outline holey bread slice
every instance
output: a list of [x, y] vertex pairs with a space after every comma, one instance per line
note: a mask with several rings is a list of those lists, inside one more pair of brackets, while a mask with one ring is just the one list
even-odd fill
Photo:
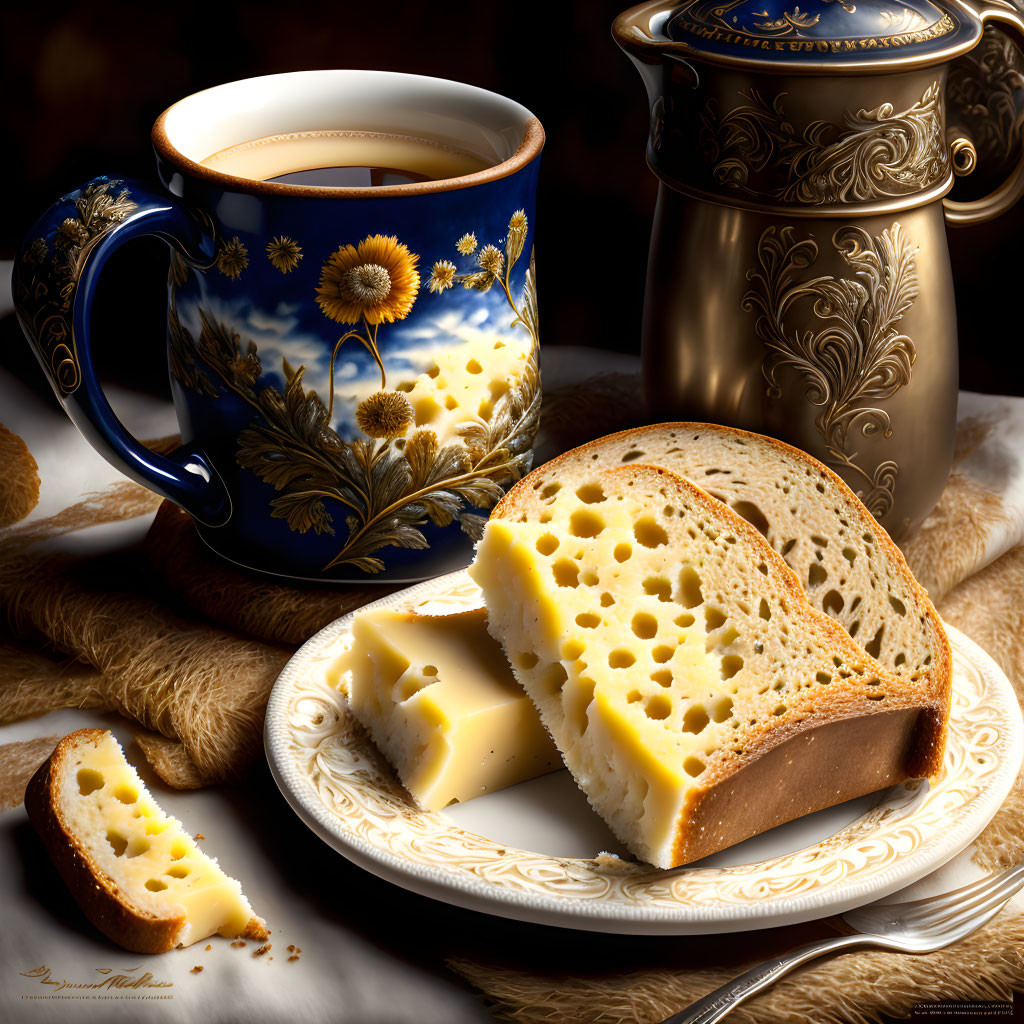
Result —
[[[924, 681], [934, 695], [941, 722], [947, 718], [951, 691], [951, 655], [948, 640], [936, 609], [893, 542], [843, 480], [811, 455], [775, 439], [738, 429], [704, 423], [680, 422], [651, 425], [611, 434], [559, 456], [531, 473], [529, 486], [545, 501], [568, 477], [600, 467], [641, 463], [663, 466], [683, 476], [723, 502], [756, 527], [794, 571], [812, 604], [838, 621], [865, 650], [901, 678]], [[500, 504], [494, 515], [503, 515]]]
[[662, 468], [638, 465], [575, 474], [544, 499], [527, 477], [508, 494], [486, 526], [470, 574], [483, 590], [491, 633], [503, 644], [517, 678], [531, 696], [571, 772], [597, 812], [638, 857], [664, 868], [686, 864], [795, 817], [938, 769], [942, 746], [941, 719], [932, 694], [923, 681], [897, 677], [860, 649], [835, 621], [811, 607], [792, 572], [752, 526], [687, 480]]
[[84, 913], [98, 929], [124, 948], [141, 953], [162, 953], [176, 946], [186, 946], [214, 934], [263, 940], [269, 935], [265, 923], [254, 915], [237, 881], [227, 876], [213, 859], [202, 853], [177, 820], [167, 815], [156, 805], [111, 732], [85, 728], [65, 736], [28, 784], [25, 807], [48, 852]]

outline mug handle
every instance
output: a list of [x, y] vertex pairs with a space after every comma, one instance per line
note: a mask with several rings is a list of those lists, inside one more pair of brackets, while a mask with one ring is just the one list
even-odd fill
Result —
[[[1007, 212], [1024, 194], [1024, 151], [1022, 151], [1015, 166], [1004, 182], [991, 193], [971, 202], [960, 202], [944, 198], [943, 205], [946, 221], [952, 226], [966, 226], [985, 222]], [[1024, 47], [1024, 21], [1013, 6], [1005, 0], [972, 0], [966, 4], [984, 24], [990, 21], [1003, 23], [996, 26], [1014, 38], [1018, 45]], [[955, 174], [967, 174], [974, 168], [976, 157], [975, 148], [970, 139], [958, 138], [950, 142]]]
[[14, 304], [23, 330], [62, 407], [87, 440], [110, 463], [129, 478], [177, 504], [196, 519], [210, 527], [223, 525], [231, 516], [231, 502], [227, 489], [207, 455], [197, 447], [186, 444], [165, 457], [150, 451], [126, 430], [114, 413], [96, 377], [91, 357], [91, 313], [97, 281], [110, 255], [124, 243], [142, 235], [157, 235], [191, 264], [210, 264], [215, 255], [215, 239], [210, 221], [169, 194], [157, 192], [137, 181], [100, 176], [61, 198], [37, 221], [16, 257], [13, 275]]

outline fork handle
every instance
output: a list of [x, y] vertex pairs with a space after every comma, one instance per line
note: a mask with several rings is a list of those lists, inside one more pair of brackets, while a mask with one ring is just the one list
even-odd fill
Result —
[[748, 971], [722, 986], [678, 1013], [664, 1020], [660, 1024], [713, 1024], [723, 1018], [741, 1003], [770, 986], [783, 976], [802, 964], [823, 955], [854, 946], [872, 944], [872, 940], [866, 935], [850, 935], [824, 940], [801, 947], [783, 956], [766, 962]]

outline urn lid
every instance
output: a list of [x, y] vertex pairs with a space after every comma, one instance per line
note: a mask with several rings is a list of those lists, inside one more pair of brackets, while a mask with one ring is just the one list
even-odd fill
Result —
[[977, 31], [954, 4], [934, 0], [685, 0], [667, 13], [660, 30], [663, 39], [685, 44], [697, 52], [769, 63], [806, 61], [845, 63], [889, 63], [945, 51], [965, 34]]

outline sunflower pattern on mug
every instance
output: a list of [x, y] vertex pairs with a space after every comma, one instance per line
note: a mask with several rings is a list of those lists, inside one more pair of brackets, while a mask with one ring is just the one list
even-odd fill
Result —
[[[452, 528], [478, 537], [489, 510], [513, 482], [530, 469], [540, 409], [537, 310], [532, 258], [523, 266], [529, 223], [524, 209], [517, 209], [490, 242], [478, 224], [452, 242], [451, 259], [439, 253], [424, 281], [422, 254], [396, 234], [372, 232], [338, 245], [321, 257], [309, 308], [295, 309], [281, 302], [272, 314], [242, 299], [216, 298], [208, 288], [182, 288], [182, 262], [179, 257], [170, 276], [171, 375], [186, 390], [209, 396], [214, 392], [248, 410], [234, 438], [236, 465], [268, 488], [270, 516], [286, 523], [290, 531], [337, 539], [321, 570], [347, 566], [372, 575], [386, 568], [387, 549], [423, 550]], [[292, 275], [315, 250], [297, 237], [278, 235], [259, 243], [274, 271]], [[244, 278], [257, 247], [235, 236], [219, 244], [214, 266], [231, 283]], [[317, 343], [297, 326], [309, 322], [312, 308], [320, 313]], [[340, 328], [327, 346], [323, 326]]]

